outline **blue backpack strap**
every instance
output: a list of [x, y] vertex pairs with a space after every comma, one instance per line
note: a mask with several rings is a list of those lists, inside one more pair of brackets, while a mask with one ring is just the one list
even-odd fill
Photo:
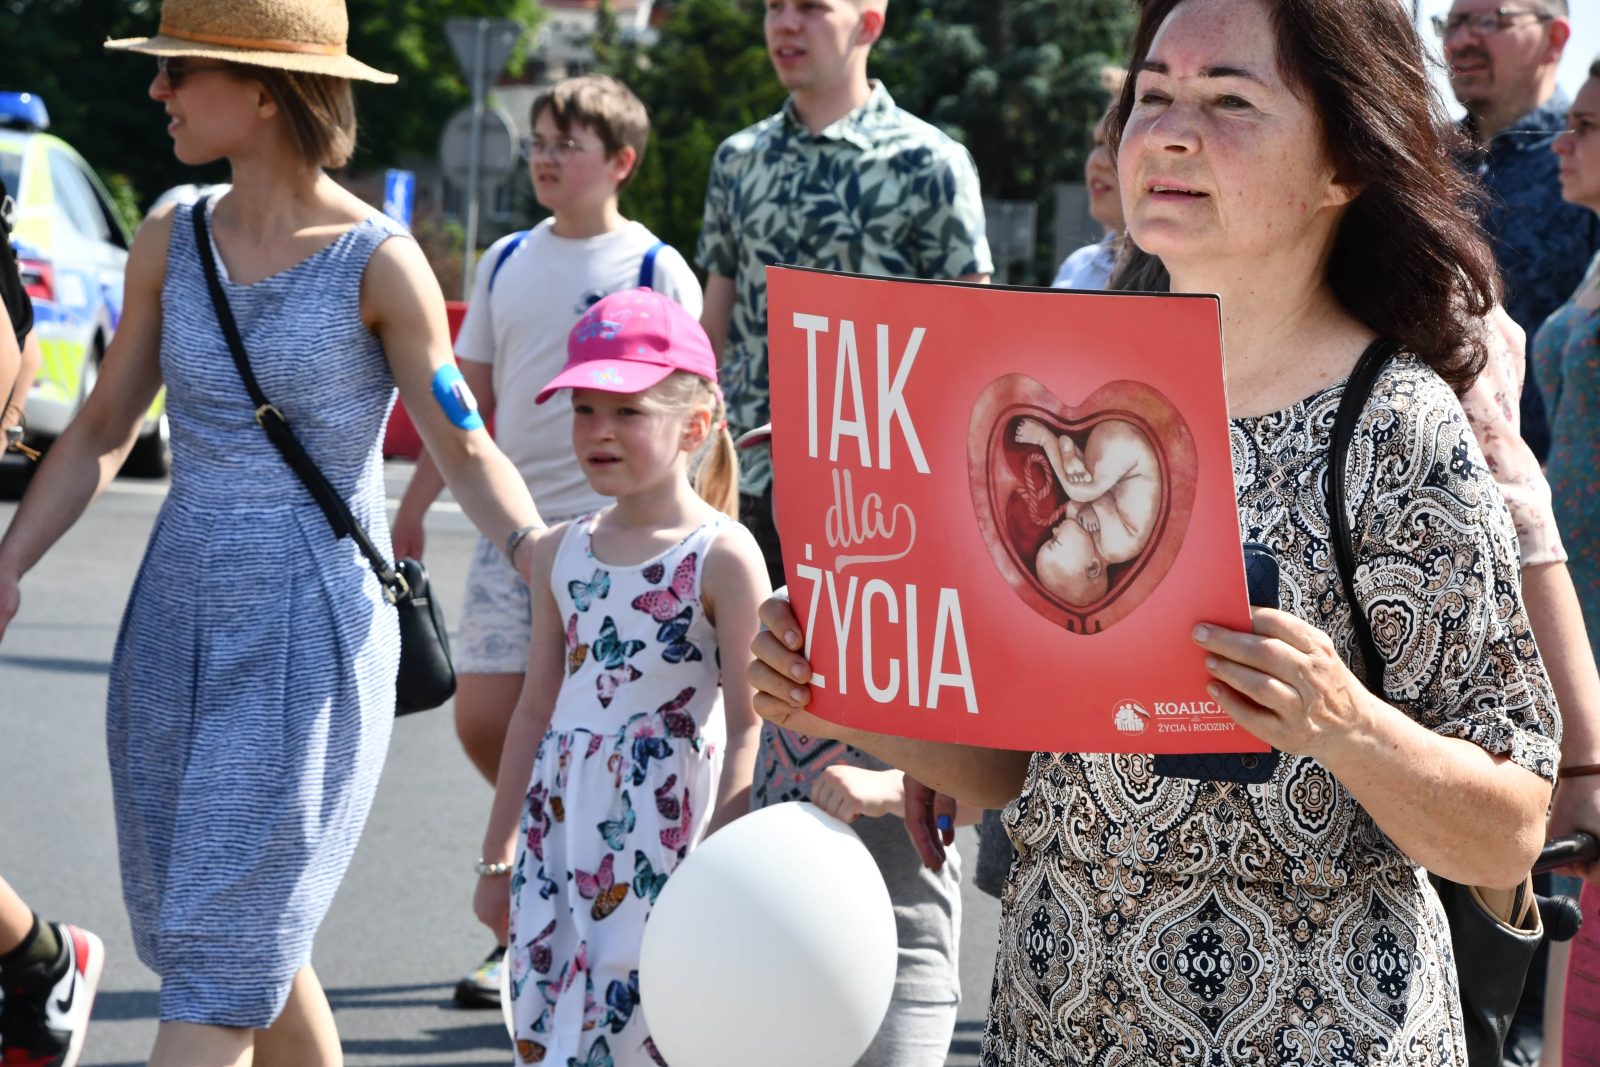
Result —
[[655, 262], [658, 255], [662, 249], [666, 247], [666, 242], [658, 240], [646, 250], [641, 264], [638, 282], [638, 286], [644, 288], [653, 288]]
[[520, 246], [527, 237], [530, 231], [525, 230], [516, 232], [498, 256], [492, 268], [487, 291], [492, 291], [497, 276], [507, 260]]

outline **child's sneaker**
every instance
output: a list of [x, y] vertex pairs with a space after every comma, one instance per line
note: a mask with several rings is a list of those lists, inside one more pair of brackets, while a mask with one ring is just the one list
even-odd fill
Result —
[[67, 924], [51, 923], [63, 947], [62, 957], [47, 972], [41, 964], [38, 973], [8, 980], [3, 990], [4, 1002], [0, 1009], [0, 1064], [4, 1067], [73, 1067], [79, 1060], [98, 983], [103, 969], [104, 953], [102, 941], [93, 933]]
[[506, 950], [505, 946], [497, 946], [475, 969], [456, 984], [454, 995], [455, 1004], [465, 1008], [495, 1008], [500, 1006], [501, 1000], [500, 990], [502, 969]]

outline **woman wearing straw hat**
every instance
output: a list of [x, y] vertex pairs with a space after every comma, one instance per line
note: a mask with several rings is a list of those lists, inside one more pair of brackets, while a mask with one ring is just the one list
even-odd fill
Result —
[[118, 468], [157, 389], [166, 385], [173, 440], [173, 478], [119, 633], [109, 688], [108, 733], [124, 893], [139, 957], [161, 976], [160, 1020], [152, 1064], [329, 1064], [342, 1060], [331, 1011], [309, 963], [313, 935], [350, 860], [373, 796], [391, 729], [400, 637], [372, 570], [350, 539], [336, 539], [317, 505], [265, 435], [218, 322], [201, 253], [209, 248], [259, 386], [383, 553], [389, 552], [379, 441], [396, 385], [467, 514], [525, 570], [539, 516], [516, 469], [496, 450], [466, 396], [448, 386], [453, 366], [441, 292], [416, 244], [322, 172], [349, 159], [356, 133], [349, 79], [395, 81], [348, 56], [343, 0], [167, 0], [158, 36], [107, 44], [158, 58], [150, 95], [165, 108], [177, 158], [187, 163], [230, 162], [232, 190], [214, 203], [160, 209], [141, 228], [128, 260], [124, 314], [92, 397], [49, 453], [0, 546], [0, 635], [19, 607], [19, 579], [70, 526]]

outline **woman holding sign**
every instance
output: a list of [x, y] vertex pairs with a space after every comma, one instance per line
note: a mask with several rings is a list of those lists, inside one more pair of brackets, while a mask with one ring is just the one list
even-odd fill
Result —
[[[1145, 7], [1113, 129], [1130, 238], [1163, 261], [1175, 290], [1221, 294], [1238, 513], [1245, 539], [1270, 545], [1279, 557], [1281, 610], [1256, 609], [1252, 634], [1194, 621], [1193, 640], [1214, 680], [1211, 694], [1239, 724], [1286, 754], [1265, 786], [1222, 785], [1156, 775], [1149, 757], [991, 751], [851, 731], [809, 714], [802, 631], [784, 601], [768, 601], [751, 671], [760, 712], [778, 724], [867, 748], [935, 789], [983, 806], [1001, 806], [1019, 853], [1007, 886], [984, 1063], [1093, 1062], [1115, 1048], [1141, 1062], [1466, 1063], [1448, 929], [1427, 875], [1504, 888], [1521, 882], [1539, 849], [1559, 755], [1560, 719], [1521, 604], [1515, 532], [1454, 396], [1476, 377], [1485, 356], [1477, 323], [1495, 303], [1496, 272], [1437, 131], [1444, 129], [1413, 27], [1393, 0], [1152, 0]], [[1350, 371], [1380, 337], [1397, 341], [1403, 354], [1383, 370], [1355, 428], [1347, 471], [1357, 604], [1348, 602], [1333, 563], [1326, 492], [1331, 427]], [[1356, 611], [1370, 619], [1392, 704], [1368, 689], [1353, 627]]]

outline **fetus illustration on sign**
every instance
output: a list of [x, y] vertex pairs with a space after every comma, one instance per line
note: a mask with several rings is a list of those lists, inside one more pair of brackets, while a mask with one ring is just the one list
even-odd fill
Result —
[[[1097, 423], [1089, 432], [1081, 449], [1070, 435], [1056, 433], [1035, 417], [1018, 418], [1014, 438], [1017, 444], [1036, 446], [1042, 453], [1027, 460], [1027, 493], [1035, 520], [1051, 527], [1051, 536], [1036, 552], [1033, 571], [1043, 586], [1066, 602], [1083, 608], [1105, 597], [1109, 584], [1109, 566], [1134, 560], [1145, 548], [1159, 516], [1163, 494], [1160, 461], [1150, 439], [1133, 423], [1117, 418]], [[1066, 495], [1066, 501], [1051, 510], [1057, 490]]]
[[1193, 506], [1198, 465], [1192, 435], [1175, 406], [1157, 390], [1142, 382], [1114, 381], [1098, 387], [1081, 403], [1070, 407], [1036, 379], [1011, 373], [986, 386], [974, 407], [969, 429], [969, 470], [976, 515], [995, 564], [1022, 601], [1074, 634], [1096, 634], [1131, 614], [1160, 585], [1178, 554]]

